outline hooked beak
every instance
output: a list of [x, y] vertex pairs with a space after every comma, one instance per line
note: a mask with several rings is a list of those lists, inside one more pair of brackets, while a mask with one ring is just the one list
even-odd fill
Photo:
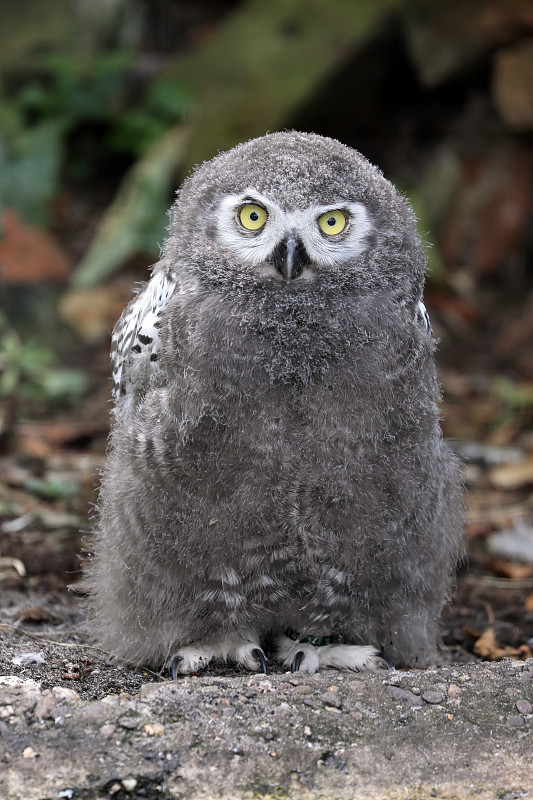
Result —
[[310, 261], [309, 257], [302, 242], [295, 232], [290, 232], [276, 247], [273, 253], [273, 262], [276, 269], [285, 279], [287, 284], [300, 275], [304, 268], [309, 265]]

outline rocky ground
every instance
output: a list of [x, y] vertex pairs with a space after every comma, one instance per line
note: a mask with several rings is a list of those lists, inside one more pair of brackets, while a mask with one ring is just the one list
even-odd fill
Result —
[[[506, 800], [531, 796], [533, 789], [533, 659], [449, 665], [422, 670], [343, 674], [329, 670], [313, 676], [287, 673], [247, 674], [214, 667], [204, 674], [173, 681], [107, 664], [100, 653], [79, 646], [85, 635], [81, 629], [68, 649], [3, 631], [4, 649], [18, 665], [0, 679], [0, 796], [6, 800], [104, 800], [199, 798], [308, 798], [328, 800], [451, 798]], [[101, 691], [114, 683], [115, 690]]]
[[195, 798], [294, 798], [324, 800], [419, 800], [423, 798], [512, 800], [533, 794], [533, 659], [504, 659], [495, 663], [472, 661], [419, 670], [396, 670], [349, 674], [329, 670], [313, 676], [284, 672], [271, 661], [267, 675], [236, 671], [224, 665], [212, 665], [206, 673], [173, 681], [166, 676], [109, 663], [105, 654], [93, 646], [76, 599], [55, 595], [23, 597], [25, 633], [21, 631], [21, 595], [15, 591], [6, 595], [0, 627], [0, 797], [4, 800], [123, 800]]

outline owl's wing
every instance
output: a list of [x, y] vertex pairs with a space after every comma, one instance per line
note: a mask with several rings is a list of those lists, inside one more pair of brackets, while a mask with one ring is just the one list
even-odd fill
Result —
[[128, 304], [113, 331], [111, 347], [111, 356], [113, 380], [113, 396], [115, 401], [131, 392], [133, 381], [132, 371], [136, 360], [141, 357], [149, 359], [150, 365], [155, 372], [158, 368], [157, 362], [160, 318], [176, 288], [176, 284], [166, 269], [154, 274], [151, 280], [142, 286], [132, 301]]
[[432, 329], [429, 315], [423, 302], [420, 300], [417, 306], [417, 322], [425, 329], [427, 333], [432, 334]]

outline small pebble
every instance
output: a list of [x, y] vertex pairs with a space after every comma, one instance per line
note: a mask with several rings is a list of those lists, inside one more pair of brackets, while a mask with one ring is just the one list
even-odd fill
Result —
[[135, 778], [131, 777], [130, 778], [126, 778], [121, 781], [123, 787], [126, 791], [130, 792], [134, 790], [137, 785], [138, 781]]
[[507, 718], [507, 726], [513, 728], [524, 727], [526, 723], [522, 715], [509, 715]]
[[327, 707], [332, 707], [338, 709], [342, 709], [342, 698], [338, 695], [338, 691], [330, 691], [320, 696], [321, 703]]
[[153, 723], [149, 723], [144, 726], [144, 730], [148, 736], [162, 736], [165, 731], [165, 727], [161, 723], [155, 722]]
[[410, 691], [396, 686], [388, 686], [386, 690], [389, 695], [394, 701], [403, 705], [412, 706], [423, 706], [423, 702], [417, 695]]
[[299, 684], [294, 687], [293, 692], [294, 695], [306, 695], [311, 694], [313, 690], [310, 686], [303, 684]]
[[51, 689], [53, 694], [57, 699], [66, 700], [79, 700], [79, 695], [73, 690], [65, 687], [59, 686], [55, 686]]
[[126, 729], [132, 730], [137, 728], [137, 720], [130, 716], [123, 716], [116, 721], [119, 723], [117, 724]]
[[411, 687], [410, 692], [411, 690], [412, 694], [417, 695], [417, 696], [421, 695], [421, 689], [418, 687]]
[[111, 724], [105, 724], [100, 727], [99, 731], [101, 735], [107, 737], [111, 735], [115, 732], [115, 726]]
[[422, 698], [426, 703], [434, 705], [442, 702], [444, 698], [443, 694], [439, 692], [429, 690], [422, 694]]
[[25, 758], [36, 758], [37, 754], [31, 746], [29, 746], [24, 749], [22, 754], [24, 759]]
[[305, 727], [304, 725], [304, 735], [307, 736], [311, 736], [311, 731], [310, 727], [306, 725]]
[[520, 714], [527, 715], [533, 713], [533, 706], [527, 699], [521, 699], [516, 702], [516, 707]]
[[48, 696], [41, 696], [38, 700], [34, 709], [34, 716], [39, 719], [44, 719], [51, 718], [51, 711], [53, 702], [52, 697]]
[[450, 684], [448, 688], [447, 693], [450, 698], [455, 699], [459, 697], [462, 693], [463, 690], [458, 686], [456, 684], [452, 683], [453, 684]]

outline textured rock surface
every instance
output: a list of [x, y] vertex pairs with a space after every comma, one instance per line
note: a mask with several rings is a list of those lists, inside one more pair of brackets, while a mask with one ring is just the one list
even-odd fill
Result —
[[0, 796], [6, 800], [45, 800], [61, 797], [83, 800], [145, 798], [318, 798], [338, 800], [372, 798], [512, 798], [525, 796], [533, 787], [532, 740], [533, 659], [525, 662], [510, 661], [442, 667], [428, 670], [349, 675], [329, 671], [311, 677], [288, 674], [221, 676], [212, 673], [169, 682], [144, 684], [136, 694], [108, 695], [92, 701], [81, 700], [75, 690], [62, 687], [42, 689], [38, 682], [13, 676], [0, 682]]

